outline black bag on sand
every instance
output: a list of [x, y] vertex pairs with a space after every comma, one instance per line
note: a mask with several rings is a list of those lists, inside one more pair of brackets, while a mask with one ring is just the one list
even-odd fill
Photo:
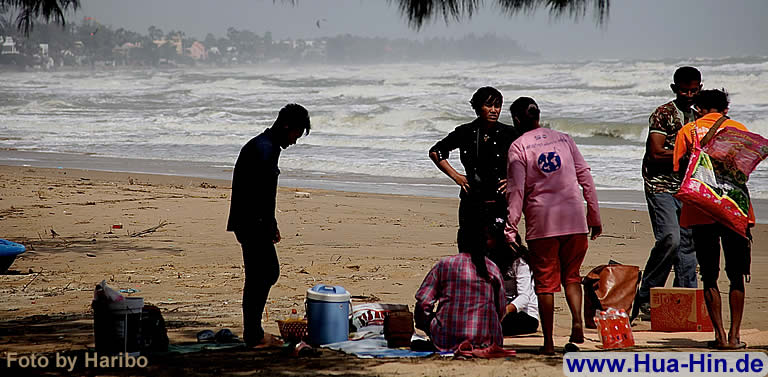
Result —
[[146, 305], [142, 308], [141, 327], [141, 343], [142, 353], [165, 352], [168, 350], [169, 340], [163, 317], [159, 308], [152, 305]]

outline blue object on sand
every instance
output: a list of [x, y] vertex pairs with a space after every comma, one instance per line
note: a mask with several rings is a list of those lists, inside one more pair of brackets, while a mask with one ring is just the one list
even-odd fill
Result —
[[14, 261], [17, 255], [22, 253], [26, 251], [26, 248], [22, 245], [8, 240], [0, 239], [0, 273], [5, 273]]
[[436, 353], [429, 351], [413, 351], [409, 349], [398, 349], [388, 348], [386, 339], [383, 334], [379, 334], [370, 338], [366, 338], [358, 340], [350, 340], [327, 344], [323, 345], [322, 347], [343, 352], [348, 354], [352, 354], [360, 358], [400, 358], [427, 357]]
[[199, 332], [196, 335], [198, 343], [211, 343], [215, 342], [215, 333], [211, 330], [203, 330]]
[[14, 242], [3, 239], [0, 239], [0, 256], [15, 256], [22, 253], [26, 250], [25, 246]]
[[351, 295], [343, 287], [318, 284], [307, 291], [306, 309], [308, 324], [308, 329], [309, 343], [312, 345], [320, 345], [345, 341], [349, 339], [349, 323], [348, 319], [350, 312], [350, 301]]

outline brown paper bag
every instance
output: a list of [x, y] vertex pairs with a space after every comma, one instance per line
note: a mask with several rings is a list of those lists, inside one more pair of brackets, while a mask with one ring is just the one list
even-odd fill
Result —
[[595, 328], [594, 318], [595, 310], [604, 310], [610, 307], [622, 309], [629, 313], [639, 286], [641, 275], [638, 266], [615, 264], [599, 265], [582, 278], [584, 294], [584, 319], [586, 328]]

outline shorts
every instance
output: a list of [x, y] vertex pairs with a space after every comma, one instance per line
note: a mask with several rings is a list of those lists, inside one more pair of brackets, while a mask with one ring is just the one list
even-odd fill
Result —
[[534, 281], [534, 290], [536, 294], [560, 292], [560, 284], [564, 286], [572, 283], [581, 283], [581, 277], [579, 271], [587, 251], [588, 245], [588, 239], [587, 234], [573, 234], [567, 235], [528, 240], [528, 246], [530, 250], [530, 264]]
[[725, 261], [725, 270], [730, 282], [732, 289], [744, 291], [744, 276], [750, 273], [751, 258], [750, 241], [721, 224], [693, 225], [693, 243], [700, 268], [704, 289], [717, 288], [717, 281], [719, 276], [720, 256], [720, 245], [721, 242]]

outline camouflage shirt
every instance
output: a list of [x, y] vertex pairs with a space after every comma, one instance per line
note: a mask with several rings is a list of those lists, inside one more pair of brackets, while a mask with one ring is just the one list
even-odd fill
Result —
[[673, 101], [658, 107], [649, 118], [649, 135], [646, 147], [646, 152], [643, 160], [642, 169], [645, 191], [653, 193], [677, 193], [682, 177], [680, 173], [673, 172], [673, 165], [672, 161], [660, 163], [650, 160], [650, 135], [656, 133], [664, 135], [665, 139], [663, 147], [666, 150], [674, 150], [675, 143], [677, 132], [681, 129], [683, 125], [693, 120], [693, 113], [689, 110], [687, 113], [679, 109]]

